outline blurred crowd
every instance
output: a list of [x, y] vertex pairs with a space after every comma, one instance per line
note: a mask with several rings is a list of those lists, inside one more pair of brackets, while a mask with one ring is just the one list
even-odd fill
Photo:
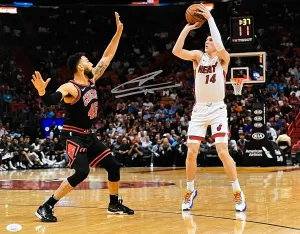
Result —
[[[97, 84], [97, 89], [101, 107], [92, 129], [99, 139], [103, 140], [112, 150], [113, 154], [126, 166], [184, 166], [187, 149], [186, 142], [186, 135], [194, 101], [193, 92], [194, 81], [192, 63], [181, 60], [172, 55], [171, 51], [180, 32], [186, 23], [184, 18], [185, 6], [172, 6], [168, 7], [117, 8], [125, 28], [118, 50], [111, 64]], [[0, 107], [1, 123], [0, 128], [2, 168], [58, 167], [68, 165], [65, 152], [59, 141], [59, 136], [46, 138], [40, 122], [44, 118], [60, 118], [64, 116], [64, 105], [45, 107], [30, 83], [32, 71], [39, 70], [44, 78], [52, 77], [48, 90], [53, 92], [61, 84], [72, 78], [71, 74], [66, 67], [66, 60], [70, 54], [80, 51], [84, 51], [93, 63], [97, 63], [115, 31], [114, 11], [95, 8], [62, 8], [55, 9], [39, 9], [35, 8], [21, 9], [18, 15], [0, 15], [1, 31], [4, 46], [0, 47]], [[241, 97], [234, 95], [232, 86], [227, 84], [225, 101], [228, 107], [230, 136], [229, 147], [233, 155], [241, 155], [253, 128], [252, 121], [252, 104], [257, 101], [264, 101], [266, 109], [267, 133], [270, 140], [275, 142], [279, 135], [286, 134], [289, 125], [298, 113], [300, 92], [300, 33], [299, 29], [300, 17], [295, 4], [269, 8], [267, 4], [262, 4], [251, 13], [254, 15], [257, 40], [251, 47], [251, 51], [267, 51], [267, 80], [265, 84], [244, 86]], [[123, 98], [118, 98], [111, 92], [113, 88], [130, 80], [157, 70], [163, 70], [151, 83], [181, 83], [182, 87], [165, 90], [158, 90], [153, 93], [128, 96]], [[203, 49], [208, 27], [190, 33], [184, 46], [188, 49]], [[229, 36], [228, 19], [231, 15], [225, 16], [221, 8], [216, 7], [214, 15], [224, 41]], [[215, 144], [208, 129], [207, 135], [199, 150], [199, 164], [203, 157], [215, 151]], [[231, 45], [225, 44], [229, 52], [237, 52]], [[250, 13], [245, 10], [239, 14]], [[268, 17], [258, 20], [266, 14]]]

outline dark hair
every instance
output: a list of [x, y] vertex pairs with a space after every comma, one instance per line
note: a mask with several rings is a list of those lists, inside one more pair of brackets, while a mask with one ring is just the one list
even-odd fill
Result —
[[84, 56], [84, 53], [79, 52], [79, 53], [74, 54], [70, 56], [69, 57], [67, 61], [67, 65], [68, 69], [70, 69], [72, 73], [76, 73], [77, 71], [77, 66], [82, 56]]

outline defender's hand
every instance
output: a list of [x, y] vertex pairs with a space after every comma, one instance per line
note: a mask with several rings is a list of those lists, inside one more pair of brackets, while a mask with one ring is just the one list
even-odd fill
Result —
[[119, 14], [116, 12], [115, 11], [115, 15], [116, 21], [117, 31], [122, 31], [123, 29], [123, 25], [120, 20], [119, 18], [120, 18]]
[[36, 89], [38, 90], [40, 96], [44, 95], [45, 94], [45, 90], [47, 86], [51, 79], [52, 78], [48, 78], [45, 82], [42, 78], [41, 74], [37, 71], [34, 72], [36, 73], [32, 75], [33, 79], [31, 79], [31, 81]]

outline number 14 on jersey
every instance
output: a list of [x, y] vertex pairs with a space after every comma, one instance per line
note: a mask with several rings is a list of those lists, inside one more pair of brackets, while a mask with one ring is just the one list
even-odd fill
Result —
[[215, 83], [216, 81], [216, 74], [212, 74], [214, 75], [209, 76], [211, 75], [206, 75], [206, 79], [205, 84], [211, 83]]

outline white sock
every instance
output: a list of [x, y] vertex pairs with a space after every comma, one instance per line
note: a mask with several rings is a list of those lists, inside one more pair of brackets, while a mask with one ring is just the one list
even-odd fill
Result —
[[241, 189], [237, 178], [235, 181], [231, 182], [232, 184], [233, 191], [241, 191]]
[[192, 191], [190, 192], [194, 191], [194, 180], [190, 181], [187, 181], [187, 190]]

